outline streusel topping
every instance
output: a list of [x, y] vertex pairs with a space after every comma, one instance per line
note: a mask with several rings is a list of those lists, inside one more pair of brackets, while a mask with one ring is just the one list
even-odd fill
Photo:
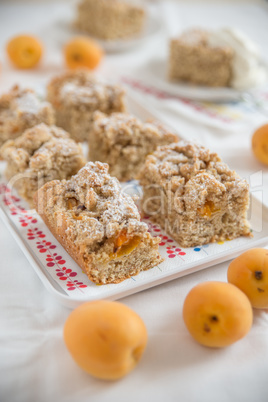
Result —
[[73, 105], [79, 105], [92, 106], [93, 110], [99, 104], [108, 103], [113, 101], [118, 96], [125, 92], [120, 86], [112, 85], [104, 81], [98, 79], [88, 72], [81, 70], [82, 71], [69, 72], [59, 77], [54, 78], [51, 82], [50, 89], [53, 89], [55, 98], [60, 102], [70, 106]]
[[229, 200], [233, 197], [238, 199], [243, 198], [248, 189], [248, 184], [246, 180], [240, 178], [236, 172], [229, 169], [228, 165], [226, 165], [216, 153], [212, 153], [207, 149], [194, 143], [181, 141], [175, 144], [159, 147], [152, 155], [148, 156], [144, 167], [141, 173], [141, 182], [144, 186], [153, 184], [157, 184], [165, 189], [167, 195], [171, 194], [175, 195], [178, 210], [182, 211], [186, 209], [188, 213], [193, 214], [197, 206], [205, 202], [208, 197], [228, 197]]
[[[106, 238], [110, 238], [118, 234], [121, 230], [126, 229], [128, 234], [134, 235], [138, 234], [142, 235], [148, 229], [145, 223], [140, 222], [140, 216], [137, 208], [131, 197], [122, 191], [119, 181], [108, 174], [108, 164], [88, 162], [86, 166], [79, 171], [77, 175], [73, 176], [70, 180], [59, 183], [59, 196], [57, 199], [58, 214], [63, 210], [69, 209], [70, 219], [67, 230], [70, 236], [74, 235], [74, 242], [83, 243], [89, 245], [101, 241]], [[78, 219], [73, 219], [74, 215]]]
[[173, 133], [172, 133], [162, 125], [160, 123], [152, 121], [144, 123], [134, 116], [126, 113], [113, 113], [109, 117], [98, 111], [94, 113], [94, 129], [98, 131], [103, 129], [105, 132], [105, 139], [112, 145], [115, 143], [130, 145], [130, 138], [131, 140], [131, 145], [137, 145], [141, 146], [140, 137], [145, 141], [147, 138], [147, 141], [153, 140], [154, 141], [158, 140], [160, 145], [162, 139], [164, 144], [165, 143], [177, 141], [177, 136]]
[[15, 149], [23, 151], [29, 155], [29, 157], [33, 155], [35, 151], [39, 149], [43, 144], [54, 138], [61, 139], [59, 138], [69, 139], [69, 134], [62, 129], [55, 126], [48, 126], [42, 123], [33, 128], [28, 130], [21, 136], [14, 140], [7, 141], [1, 149], [1, 152], [5, 160], [9, 153]]
[[194, 143], [183, 141], [158, 148], [156, 152], [155, 152], [147, 158], [147, 165], [150, 165], [150, 169], [153, 169], [160, 179], [170, 179], [175, 176], [183, 177], [186, 183], [191, 178], [204, 170], [208, 173], [210, 173], [216, 177], [218, 181], [225, 182], [234, 180], [238, 177], [235, 172], [230, 170], [229, 168], [216, 153], [213, 153], [204, 147]]
[[0, 114], [4, 109], [8, 109], [12, 113], [21, 114], [19, 113], [28, 114], [38, 114], [45, 106], [49, 106], [49, 102], [42, 101], [37, 97], [33, 90], [29, 89], [21, 89], [19, 86], [15, 85], [10, 92], [5, 94], [0, 97]]
[[[1, 148], [1, 156], [6, 160], [16, 164], [17, 169], [21, 172], [23, 172], [29, 167], [31, 171], [35, 170], [38, 171], [42, 169], [51, 170], [55, 168], [59, 171], [60, 162], [64, 163], [66, 157], [76, 156], [80, 153], [82, 159], [82, 151], [81, 147], [69, 138], [69, 134], [62, 129], [55, 126], [47, 126], [44, 122], [28, 130], [26, 130], [24, 134], [16, 139], [7, 141]], [[63, 173], [71, 167], [61, 166]], [[58, 173], [59, 179], [61, 176], [59, 172]], [[69, 158], [69, 163], [72, 161]]]

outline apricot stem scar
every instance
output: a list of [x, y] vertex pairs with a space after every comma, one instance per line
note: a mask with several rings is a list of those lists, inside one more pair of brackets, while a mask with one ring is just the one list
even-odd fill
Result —
[[73, 59], [76, 61], [80, 61], [81, 60], [81, 56], [78, 54], [73, 54]]
[[217, 316], [216, 315], [212, 315], [210, 319], [212, 322], [218, 322], [219, 320]]
[[103, 332], [99, 332], [99, 336], [105, 343], [107, 341], [107, 337]]
[[263, 276], [262, 273], [262, 271], [255, 271], [254, 273], [255, 277], [257, 280], [261, 280]]

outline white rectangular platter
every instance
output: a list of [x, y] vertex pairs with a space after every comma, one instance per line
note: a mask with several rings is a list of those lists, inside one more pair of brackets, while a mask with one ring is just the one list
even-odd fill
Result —
[[[28, 205], [14, 192], [8, 187], [3, 177], [4, 164], [1, 163], [2, 176], [0, 184], [0, 215], [3, 221], [10, 231], [46, 288], [63, 304], [68, 307], [73, 308], [85, 301], [100, 299], [117, 299], [146, 289], [231, 259], [247, 249], [268, 244], [268, 210], [255, 198], [251, 196], [250, 221], [253, 232], [253, 238], [240, 238], [230, 241], [209, 244], [204, 246], [183, 249], [158, 226], [145, 219], [144, 220], [148, 225], [152, 236], [161, 236], [160, 251], [165, 261], [158, 266], [117, 284], [99, 286], [92, 283], [54, 237], [36, 212], [28, 209]], [[156, 118], [152, 111], [147, 110], [133, 100], [129, 99], [129, 110], [141, 119]], [[125, 184], [122, 188], [130, 194], [141, 195], [141, 190], [137, 182], [133, 181]]]

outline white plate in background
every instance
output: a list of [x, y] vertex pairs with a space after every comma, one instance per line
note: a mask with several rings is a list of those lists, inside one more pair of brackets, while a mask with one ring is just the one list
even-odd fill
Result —
[[100, 45], [106, 52], [111, 53], [123, 52], [142, 45], [146, 41], [153, 38], [156, 35], [160, 33], [163, 27], [163, 23], [160, 15], [154, 10], [156, 9], [151, 9], [146, 10], [147, 14], [146, 20], [144, 28], [141, 33], [132, 37], [126, 39], [110, 40], [103, 40], [88, 34], [84, 32], [79, 31], [74, 25], [74, 18], [68, 15], [63, 19], [55, 24], [51, 29], [57, 31], [54, 36], [57, 37], [61, 46], [65, 44], [67, 41], [76, 36], [83, 35], [90, 37], [100, 44]]
[[[197, 101], [218, 102], [218, 103], [222, 102], [243, 101], [254, 102], [254, 94], [251, 92], [259, 87], [249, 88], [246, 90], [238, 90], [228, 87], [210, 87], [200, 86], [188, 83], [178, 82], [172, 82], [168, 80], [168, 55], [160, 57], [155, 58], [137, 69], [136, 71], [132, 71], [130, 75], [135, 78], [135, 77], [149, 85], [151, 85], [172, 95]], [[265, 65], [267, 69], [267, 80], [268, 78], [268, 68], [265, 62]], [[261, 87], [265, 86], [267, 84], [263, 84]]]

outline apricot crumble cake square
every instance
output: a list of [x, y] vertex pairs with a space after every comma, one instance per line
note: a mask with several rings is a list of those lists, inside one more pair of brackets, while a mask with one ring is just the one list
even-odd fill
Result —
[[109, 171], [112, 176], [116, 176], [118, 180], [123, 181], [134, 179], [137, 175], [142, 166], [145, 161], [146, 156], [157, 148], [157, 146], [169, 144], [178, 141], [178, 136], [167, 129], [157, 122], [148, 122], [144, 123], [130, 114], [116, 113], [107, 116], [100, 112], [94, 113], [94, 122], [91, 136], [89, 142], [89, 159], [93, 161], [107, 162], [109, 165]]
[[210, 33], [204, 30], [192, 29], [182, 33], [179, 37], [170, 39], [169, 54], [169, 79], [172, 81], [183, 81], [206, 86], [219, 87], [230, 86], [232, 75], [232, 67], [233, 51], [231, 47], [225, 46], [215, 46], [211, 44], [209, 39]]
[[68, 179], [78, 171], [86, 162], [83, 156], [82, 147], [70, 138], [68, 133], [61, 129], [55, 126], [48, 126], [43, 123], [25, 131], [21, 136], [14, 140], [7, 141], [0, 149], [0, 154], [7, 163], [5, 174], [10, 183], [16, 188], [20, 196], [23, 198], [32, 206], [34, 193], [45, 183], [54, 179]]
[[230, 240], [242, 236], [250, 236], [250, 228], [246, 217], [249, 204], [249, 185], [245, 179], [241, 179], [235, 171], [231, 171], [216, 153], [211, 153], [208, 149], [190, 142], [181, 141], [176, 144], [159, 147], [153, 154], [148, 156], [139, 176], [140, 182], [143, 188], [143, 195], [142, 206], [143, 212], [156, 222], [183, 247], [190, 247], [218, 241]]
[[141, 222], [138, 210], [131, 197], [123, 192], [117, 179], [108, 174], [108, 164], [88, 162], [78, 173], [69, 180], [54, 180], [44, 185], [37, 193], [35, 197], [36, 209], [53, 234], [71, 256], [85, 272], [90, 280], [98, 284], [118, 283], [144, 270], [148, 270], [162, 261], [158, 251], [158, 245], [161, 238], [152, 237], [148, 231], [147, 225]]
[[0, 146], [6, 141], [10, 139], [14, 139], [20, 136], [25, 130], [43, 122], [51, 126], [55, 121], [53, 108], [48, 102], [40, 101], [32, 89], [22, 89], [15, 85], [8, 93], [3, 94], [0, 98]]
[[56, 113], [56, 124], [70, 133], [71, 137], [77, 141], [87, 141], [91, 132], [93, 120], [93, 113], [98, 110], [107, 114], [115, 112], [125, 112], [125, 90], [119, 86], [106, 83], [95, 78], [87, 71], [80, 70], [65, 73], [52, 79], [48, 86], [48, 99], [52, 104]]
[[140, 33], [144, 26], [146, 15], [144, 8], [123, 0], [83, 0], [78, 4], [77, 11], [77, 19], [75, 24], [77, 28], [100, 39], [107, 40], [126, 39]]

